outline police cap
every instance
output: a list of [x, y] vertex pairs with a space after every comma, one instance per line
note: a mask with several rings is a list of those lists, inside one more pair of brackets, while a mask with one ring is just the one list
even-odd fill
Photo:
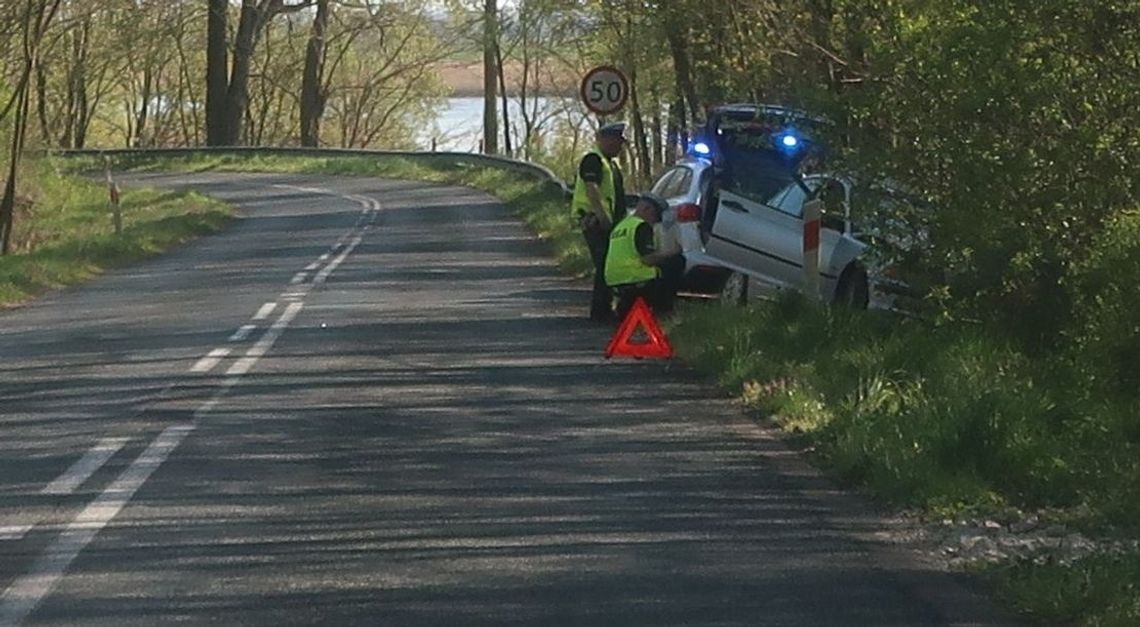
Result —
[[598, 131], [598, 137], [616, 137], [625, 140], [625, 132], [627, 125], [625, 122], [614, 122], [602, 126]]
[[641, 201], [646, 203], [655, 209], [658, 220], [660, 220], [665, 212], [668, 208], [668, 204], [666, 200], [657, 194], [649, 193], [643, 193], [640, 197]]

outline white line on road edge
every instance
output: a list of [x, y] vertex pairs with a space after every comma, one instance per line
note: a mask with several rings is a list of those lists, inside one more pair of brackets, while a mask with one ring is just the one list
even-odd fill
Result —
[[320, 267], [322, 261], [327, 258], [327, 253], [322, 260], [314, 262], [305, 267], [304, 271], [310, 272]]
[[308, 277], [307, 273], [303, 272], [300, 272], [293, 276], [290, 282], [290, 285], [296, 285], [304, 282]]
[[263, 304], [254, 316], [252, 320], [263, 320], [269, 317], [270, 314], [274, 311], [277, 306], [277, 302], [271, 302]]
[[191, 367], [191, 372], [198, 373], [203, 373], [208, 372], [218, 365], [224, 358], [228, 356], [231, 351], [229, 348], [217, 348], [210, 351], [207, 355], [203, 357]]
[[29, 574], [20, 577], [11, 584], [0, 599], [0, 626], [18, 626], [52, 590], [77, 556], [112, 519], [117, 515], [149, 477], [192, 430], [192, 425], [167, 427], [150, 445], [115, 481], [77, 516], [34, 564]]
[[240, 342], [247, 338], [257, 327], [257, 325], [251, 324], [246, 324], [241, 327], [228, 338], [228, 341], [233, 342]]
[[61, 475], [41, 490], [41, 494], [50, 495], [66, 495], [72, 493], [109, 460], [128, 442], [130, 438], [104, 438], [97, 443]]
[[6, 526], [0, 527], [0, 541], [9, 541], [22, 539], [29, 531], [36, 526], [32, 524], [26, 525]]
[[233, 364], [226, 373], [229, 376], [241, 376], [248, 372], [257, 362], [260, 358], [266, 354], [290, 323], [304, 306], [300, 301], [289, 304], [280, 317], [276, 320], [255, 345], [250, 348], [243, 357]]

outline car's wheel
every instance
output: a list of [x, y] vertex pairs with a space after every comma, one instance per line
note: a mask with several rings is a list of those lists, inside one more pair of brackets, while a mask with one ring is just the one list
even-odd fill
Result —
[[729, 273], [720, 295], [721, 302], [729, 305], [738, 306], [746, 305], [748, 299], [749, 277], [742, 273], [733, 271]]
[[857, 309], [866, 309], [869, 301], [869, 286], [866, 270], [856, 263], [852, 263], [847, 266], [841, 274], [835, 293], [833, 302], [835, 305]]

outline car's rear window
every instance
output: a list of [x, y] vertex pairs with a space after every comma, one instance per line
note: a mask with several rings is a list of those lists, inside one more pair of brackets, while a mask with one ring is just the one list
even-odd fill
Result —
[[722, 134], [721, 148], [723, 153], [723, 160], [728, 174], [726, 183], [729, 190], [756, 201], [765, 203], [793, 181], [792, 170], [783, 155], [775, 150], [753, 147], [749, 137], [733, 133]]

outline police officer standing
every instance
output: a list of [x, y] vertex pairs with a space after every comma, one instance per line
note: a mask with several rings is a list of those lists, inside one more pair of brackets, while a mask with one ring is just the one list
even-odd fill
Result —
[[625, 144], [625, 123], [618, 122], [602, 126], [597, 133], [596, 146], [582, 158], [580, 162], [571, 207], [572, 218], [580, 227], [589, 250], [594, 267], [594, 278], [589, 317], [594, 321], [607, 322], [613, 320], [612, 293], [605, 280], [605, 265], [610, 236], [613, 225], [625, 216], [625, 194], [622, 174], [615, 160]]

